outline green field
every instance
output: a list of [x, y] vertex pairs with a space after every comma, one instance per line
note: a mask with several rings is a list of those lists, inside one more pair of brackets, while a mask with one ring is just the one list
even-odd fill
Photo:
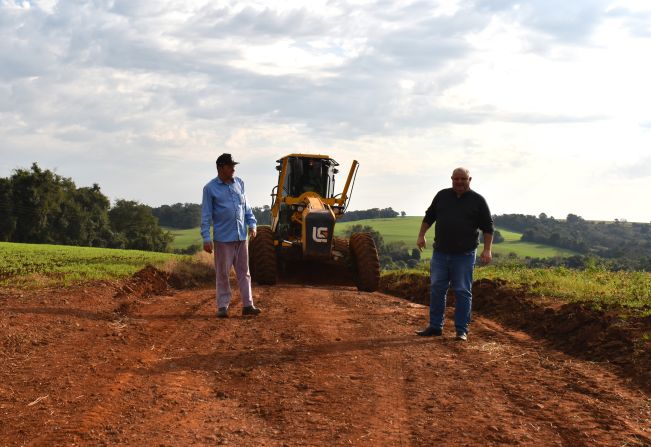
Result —
[[[346, 229], [353, 225], [367, 225], [372, 227], [381, 234], [385, 242], [403, 241], [411, 248], [415, 248], [416, 239], [423, 217], [413, 216], [402, 217], [377, 219], [370, 219], [337, 223], [335, 227], [335, 234], [339, 236], [343, 235]], [[505, 257], [512, 253], [521, 258], [529, 257], [534, 258], [566, 257], [578, 254], [570, 250], [557, 248], [545, 245], [520, 241], [521, 234], [498, 228], [504, 238], [504, 242], [497, 244], [493, 244], [493, 253]], [[199, 227], [191, 229], [183, 230], [171, 228], [164, 228], [176, 238], [170, 246], [174, 249], [184, 249], [193, 244], [202, 244]], [[432, 253], [433, 229], [431, 228], [426, 235], [427, 246], [422, 255], [423, 258], [431, 258]]]
[[148, 264], [160, 266], [171, 260], [182, 260], [190, 257], [171, 254], [133, 250], [125, 250], [39, 244], [24, 244], [0, 242], [0, 286], [31, 287], [39, 287], [57, 285], [64, 285], [93, 280], [107, 280], [128, 277]]
[[178, 229], [167, 227], [163, 227], [164, 231], [169, 231], [174, 238], [173, 242], [169, 245], [173, 249], [184, 249], [192, 245], [202, 245], [203, 243], [199, 227], [190, 229]]
[[[336, 235], [342, 235], [346, 229], [353, 225], [367, 225], [372, 227], [382, 235], [385, 242], [403, 241], [410, 247], [416, 247], [416, 241], [423, 217], [413, 216], [379, 219], [371, 219], [338, 223], [335, 229]], [[571, 256], [578, 254], [572, 251], [539, 244], [520, 241], [521, 234], [498, 228], [504, 238], [504, 242], [497, 244], [493, 244], [493, 254], [497, 253], [501, 256], [507, 256], [511, 253], [515, 253], [519, 258], [530, 257], [542, 258]], [[433, 227], [426, 233], [427, 247], [422, 254], [422, 258], [432, 258]]]

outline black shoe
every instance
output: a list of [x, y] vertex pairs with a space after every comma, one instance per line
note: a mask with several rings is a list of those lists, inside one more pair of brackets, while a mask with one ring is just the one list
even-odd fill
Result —
[[220, 307], [219, 309], [218, 307], [217, 317], [220, 318], [228, 318], [228, 308], [226, 307]]
[[467, 341], [467, 334], [463, 332], [457, 332], [456, 335], [455, 339], [459, 341]]
[[442, 329], [440, 328], [432, 327], [430, 326], [423, 330], [417, 331], [416, 330], [416, 334], [419, 336], [428, 336], [426, 337], [433, 336], [441, 336], [442, 334]]
[[260, 314], [261, 310], [260, 309], [253, 306], [246, 306], [242, 308], [242, 315], [245, 316], [255, 316]]

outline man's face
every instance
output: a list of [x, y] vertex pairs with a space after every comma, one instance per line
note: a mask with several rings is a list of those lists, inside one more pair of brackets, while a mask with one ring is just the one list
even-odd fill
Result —
[[472, 178], [463, 170], [455, 170], [452, 175], [451, 180], [452, 178], [452, 186], [454, 191], [458, 194], [462, 194], [466, 192], [470, 189], [470, 182]]
[[229, 181], [233, 179], [233, 176], [235, 172], [235, 166], [233, 165], [220, 165], [222, 166], [218, 166], [218, 174], [220, 178], [224, 181]]

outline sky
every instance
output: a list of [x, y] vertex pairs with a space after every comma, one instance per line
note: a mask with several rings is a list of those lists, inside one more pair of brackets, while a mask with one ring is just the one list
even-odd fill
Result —
[[361, 163], [349, 209], [386, 208], [422, 216], [437, 191], [450, 186], [451, 171], [461, 165], [471, 170], [471, 187], [486, 198], [493, 214], [521, 213], [565, 218], [569, 212], [590, 220], [651, 221], [651, 33], [651, 2], [644, 0], [449, 0], [407, 1], [365, 0], [283, 1], [131, 0], [0, 0], [0, 177], [9, 177], [16, 168], [29, 168], [34, 162], [74, 181], [79, 188], [97, 183], [108, 198], [134, 200], [153, 206], [177, 203], [200, 203], [202, 186], [215, 176], [215, 159], [224, 151], [240, 162], [235, 173], [245, 181], [248, 200], [255, 206], [270, 204], [270, 192], [277, 180], [276, 159], [291, 153], [325, 153], [340, 162], [339, 192], [353, 159]]

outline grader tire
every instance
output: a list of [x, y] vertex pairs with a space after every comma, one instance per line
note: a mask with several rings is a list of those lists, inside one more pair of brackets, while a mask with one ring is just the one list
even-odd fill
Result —
[[349, 247], [349, 243], [348, 239], [338, 237], [334, 237], [333, 242], [333, 250], [337, 251], [341, 254], [344, 259], [348, 259], [350, 251]]
[[353, 260], [354, 273], [358, 289], [361, 291], [373, 292], [379, 289], [380, 267], [379, 259], [375, 243], [372, 237], [369, 233], [355, 233], [351, 235], [349, 245]]
[[252, 278], [256, 283], [263, 285], [272, 285], [277, 283], [277, 268], [276, 251], [274, 245], [273, 234], [270, 227], [263, 226], [258, 228], [256, 237], [252, 239], [249, 246], [250, 266]]

